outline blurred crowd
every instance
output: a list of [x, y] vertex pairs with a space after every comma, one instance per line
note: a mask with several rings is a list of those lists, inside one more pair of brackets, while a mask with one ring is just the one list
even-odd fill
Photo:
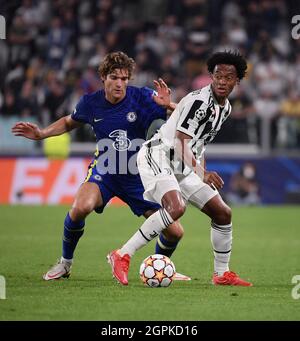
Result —
[[[300, 148], [300, 40], [293, 39], [291, 35], [292, 26], [291, 18], [300, 12], [299, 1], [266, 0], [127, 0], [12, 0], [0, 2], [0, 14], [6, 18], [6, 40], [0, 40], [0, 117], [18, 116], [20, 120], [36, 119], [42, 125], [46, 125], [64, 115], [71, 113], [80, 97], [85, 93], [97, 90], [101, 85], [97, 72], [98, 65], [107, 53], [121, 49], [136, 60], [137, 65], [132, 84], [153, 87], [153, 78], [162, 77], [172, 90], [172, 100], [178, 101], [190, 91], [206, 85], [210, 82], [205, 63], [208, 56], [213, 52], [228, 49], [237, 49], [247, 57], [249, 65], [248, 76], [231, 96], [233, 107], [232, 115], [217, 138], [216, 142], [261, 144], [265, 133], [270, 139], [270, 146], [277, 148]], [[77, 130], [72, 137], [74, 141], [94, 141], [93, 132], [86, 128]]]

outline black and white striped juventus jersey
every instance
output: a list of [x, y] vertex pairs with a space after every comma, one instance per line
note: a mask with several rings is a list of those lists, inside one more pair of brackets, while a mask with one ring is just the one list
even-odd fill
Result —
[[227, 98], [224, 107], [221, 107], [217, 102], [212, 93], [211, 85], [208, 86], [190, 93], [181, 100], [168, 120], [160, 129], [158, 133], [153, 139], [160, 138], [165, 145], [169, 148], [174, 148], [176, 132], [177, 130], [190, 136], [191, 140], [189, 143], [197, 159], [201, 157], [207, 143], [212, 141], [220, 129], [222, 124], [230, 114], [231, 110], [231, 106]]

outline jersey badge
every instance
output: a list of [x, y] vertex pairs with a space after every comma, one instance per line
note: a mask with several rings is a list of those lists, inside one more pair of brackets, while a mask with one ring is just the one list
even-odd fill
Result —
[[126, 116], [126, 117], [129, 122], [133, 122], [136, 121], [137, 117], [137, 114], [134, 112], [128, 112]]
[[200, 121], [204, 119], [206, 115], [206, 111], [200, 108], [196, 110], [195, 114], [195, 118]]

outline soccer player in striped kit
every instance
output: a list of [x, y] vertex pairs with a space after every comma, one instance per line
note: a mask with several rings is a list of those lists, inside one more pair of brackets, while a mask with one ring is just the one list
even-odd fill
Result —
[[128, 282], [127, 278], [130, 258], [138, 250], [163, 231], [168, 229], [170, 224], [179, 219], [185, 213], [186, 205], [189, 202], [211, 218], [211, 239], [214, 256], [214, 271], [212, 279], [212, 283], [216, 285], [252, 286], [250, 282], [242, 279], [234, 272], [229, 269], [232, 240], [232, 224], [231, 209], [222, 199], [218, 192], [223, 186], [223, 180], [217, 173], [205, 170], [204, 153], [206, 145], [212, 141], [231, 111], [231, 106], [228, 99], [229, 94], [245, 75], [247, 67], [246, 60], [237, 52], [226, 51], [213, 54], [206, 63], [212, 78], [211, 84], [198, 90], [191, 92], [180, 101], [170, 118], [150, 140], [146, 141], [138, 154], [137, 162], [141, 178], [145, 189], [144, 198], [159, 203], [163, 207], [149, 217], [132, 237], [118, 250], [112, 251], [109, 255], [114, 273], [121, 283]]

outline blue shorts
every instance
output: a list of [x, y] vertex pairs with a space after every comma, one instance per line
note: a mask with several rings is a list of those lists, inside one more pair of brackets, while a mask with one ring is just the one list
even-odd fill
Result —
[[102, 206], [95, 209], [98, 214], [102, 213], [105, 207], [110, 200], [115, 196], [119, 198], [125, 202], [130, 208], [135, 215], [140, 216], [149, 210], [158, 210], [161, 206], [156, 203], [148, 201], [143, 198], [144, 188], [139, 175], [123, 174], [120, 175], [116, 174], [108, 174], [100, 175], [97, 170], [95, 160], [89, 166], [88, 173], [86, 177], [85, 182], [91, 182], [97, 184], [100, 190], [102, 196], [103, 204]]

